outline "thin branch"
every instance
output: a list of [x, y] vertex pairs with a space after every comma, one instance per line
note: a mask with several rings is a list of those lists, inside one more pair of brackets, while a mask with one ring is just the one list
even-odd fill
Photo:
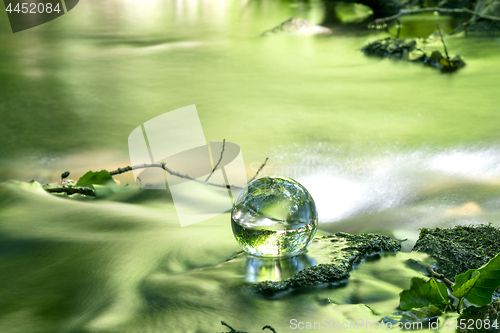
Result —
[[[182, 174], [168, 168], [164, 162], [160, 163], [142, 164], [141, 165], [129, 166], [111, 171], [108, 173], [112, 176], [118, 175], [127, 172], [138, 169], [141, 169], [153, 167], [161, 168], [170, 174], [177, 177], [194, 181], [204, 184], [222, 188], [233, 189], [242, 189], [242, 187], [234, 185], [219, 184], [208, 181], [220, 164], [223, 158], [223, 154], [225, 150], [225, 140], [224, 138], [220, 158], [205, 181], [192, 177], [186, 174]], [[81, 187], [67, 187], [63, 186], [58, 188], [44, 187], [47, 192], [58, 193], [76, 194], [77, 193], [88, 195], [95, 196], [95, 191]], [[268, 159], [267, 157], [264, 162], [257, 171], [253, 178], [250, 181], [254, 180], [267, 163]], [[69, 175], [69, 172], [65, 172], [62, 176]], [[139, 177], [136, 178], [140, 181]]]
[[266, 164], [268, 160], [268, 158], [266, 158], [264, 162], [257, 171], [255, 175], [253, 177], [249, 182], [251, 182], [256, 179], [256, 178], [260, 172], [264, 167]]
[[207, 182], [215, 171], [219, 165], [223, 158], [223, 155], [225, 147], [225, 139], [223, 139], [222, 151], [221, 152], [219, 160], [212, 170], [211, 172], [206, 179], [205, 182]]
[[413, 259], [409, 259], [408, 261], [414, 264], [416, 264], [422, 267], [429, 273], [430, 277], [436, 278], [441, 280], [442, 281], [450, 288], [454, 286], [455, 284], [448, 279], [442, 274], [440, 274], [436, 272], [429, 266], [418, 260]]
[[223, 321], [221, 321], [221, 324], [227, 327], [231, 330], [229, 333], [245, 333], [247, 332], [243, 332], [237, 331], [225, 322]]
[[186, 174], [182, 174], [178, 172], [172, 170], [168, 168], [164, 162], [160, 163], [148, 164], [144, 164], [133, 166], [128, 166], [124, 168], [120, 168], [116, 170], [110, 172], [110, 176], [121, 174], [133, 170], [146, 168], [153, 167], [158, 167], [163, 169], [171, 175], [178, 176], [176, 177], [192, 180], [201, 183], [209, 185], [218, 187], [227, 188], [242, 189], [239, 186], [231, 185], [220, 184], [204, 181], [194, 178]]
[[388, 17], [382, 18], [377, 19], [369, 24], [369, 27], [375, 25], [375, 26], [383, 24], [390, 21], [395, 20], [402, 16], [415, 14], [427, 12], [452, 13], [468, 13], [477, 16], [481, 18], [486, 19], [497, 21], [500, 21], [500, 17], [497, 16], [485, 15], [470, 9], [465, 8], [461, 8], [453, 9], [447, 8], [429, 7], [431, 8], [409, 9], [401, 9], [398, 13]]
[[186, 174], [182, 174], [178, 172], [172, 170], [168, 168], [164, 162], [160, 163], [144, 164], [133, 166], [128, 166], [124, 168], [119, 168], [113, 171], [110, 171], [110, 175], [112, 176], [124, 173], [133, 170], [146, 168], [153, 167], [158, 167], [163, 169], [171, 175], [178, 176], [176, 177], [192, 180], [201, 183], [213, 186], [224, 188], [242, 189], [242, 187], [234, 185], [230, 185], [213, 183], [208, 181], [221, 162], [223, 157], [223, 155], [225, 148], [225, 139], [223, 139], [223, 145], [221, 153], [219, 160], [205, 181], [200, 180], [192, 177]]
[[273, 333], [278, 333], [274, 328], [269, 325], [267, 325], [263, 327], [262, 330], [267, 329], [271, 330]]
[[224, 326], [228, 327], [231, 331], [232, 332], [236, 332], [232, 327], [223, 321], [221, 321], [221, 324]]
[[437, 29], [441, 39], [444, 49], [448, 63], [449, 64], [451, 64], [451, 62], [446, 45], [444, 41], [444, 39], [440, 28], [438, 23], [436, 23]]

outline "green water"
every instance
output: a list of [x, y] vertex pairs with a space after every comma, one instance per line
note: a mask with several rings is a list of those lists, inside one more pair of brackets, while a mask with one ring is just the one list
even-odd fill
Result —
[[[250, 178], [267, 156], [270, 160], [262, 175], [278, 174], [295, 178], [310, 191], [318, 207], [319, 228], [328, 231], [379, 231], [410, 240], [404, 248], [409, 251], [420, 227], [488, 223], [500, 226], [500, 131], [500, 96], [497, 91], [500, 74], [500, 37], [449, 37], [446, 41], [451, 54], [461, 54], [468, 66], [453, 75], [445, 75], [424, 66], [365, 57], [359, 50], [365, 43], [387, 34], [369, 34], [336, 27], [331, 37], [277, 36], [259, 37], [260, 33], [296, 15], [319, 23], [323, 17], [321, 3], [266, 1], [109, 1], [84, 0], [66, 16], [33, 29], [12, 35], [5, 15], [0, 15], [0, 180], [55, 182], [66, 169], [74, 180], [87, 171], [129, 166], [127, 137], [134, 128], [159, 114], [196, 103], [207, 142], [225, 140], [239, 144]], [[222, 332], [221, 319], [240, 330], [259, 331], [268, 323], [281, 332], [289, 332], [289, 320], [379, 319], [397, 308], [399, 293], [416, 273], [401, 263], [409, 254], [403, 254], [360, 265], [344, 288], [292, 293], [272, 302], [241, 292], [248, 266], [224, 261], [241, 250], [232, 236], [229, 213], [185, 228], [179, 226], [169, 192], [138, 191], [133, 185], [107, 200], [68, 200], [46, 194], [34, 185], [4, 182], [0, 186], [0, 332]], [[428, 16], [419, 21], [412, 17], [403, 21], [403, 35], [427, 35], [435, 29], [435, 17]], [[116, 177], [124, 183], [133, 181], [129, 173]], [[375, 316], [363, 303], [381, 314]], [[327, 297], [335, 304], [323, 304]]]

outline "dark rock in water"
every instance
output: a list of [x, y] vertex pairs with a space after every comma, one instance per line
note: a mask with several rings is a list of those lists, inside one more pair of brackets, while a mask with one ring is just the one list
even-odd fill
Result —
[[364, 46], [361, 50], [366, 54], [381, 57], [386, 57], [403, 60], [418, 61], [423, 57], [425, 57], [425, 52], [420, 49], [421, 39], [401, 39], [388, 37], [384, 39], [374, 41]]
[[262, 33], [262, 36], [264, 36], [283, 33], [288, 34], [298, 34], [317, 35], [321, 35], [330, 34], [333, 32], [328, 28], [314, 24], [304, 19], [300, 18], [292, 18], [271, 29]]
[[452, 72], [457, 70], [465, 66], [465, 62], [458, 55], [451, 59], [448, 59], [442, 55], [439, 51], [433, 51], [430, 56], [425, 59], [423, 62], [431, 66], [439, 69], [443, 72]]
[[415, 62], [420, 62], [439, 69], [444, 72], [453, 72], [460, 68], [465, 66], [465, 62], [458, 55], [452, 59], [448, 59], [442, 55], [439, 51], [435, 51], [428, 55], [423, 49], [425, 41], [421, 38], [411, 39], [412, 38], [404, 39], [394, 38], [388, 37], [388, 38], [377, 40], [366, 45], [361, 50], [366, 54], [371, 56], [386, 57], [394, 59]]
[[500, 252], [500, 230], [490, 225], [481, 225], [476, 227], [470, 226], [458, 226], [448, 229], [429, 229], [425, 228], [421, 229], [419, 238], [411, 251], [424, 252], [432, 256], [436, 259], [438, 272], [443, 274], [452, 281], [456, 275], [466, 272], [469, 269], [475, 269], [480, 267], [486, 263]]
[[327, 257], [329, 262], [313, 266], [302, 270], [287, 280], [275, 282], [269, 281], [262, 282], [252, 285], [251, 289], [256, 292], [264, 296], [271, 297], [278, 293], [289, 289], [316, 285], [328, 283], [338, 283], [349, 278], [353, 266], [359, 263], [368, 255], [383, 252], [396, 252], [400, 250], [401, 246], [400, 242], [388, 237], [375, 234], [366, 234], [352, 235], [345, 233], [339, 232], [328, 236], [316, 237], [309, 248], [309, 254], [314, 257]]

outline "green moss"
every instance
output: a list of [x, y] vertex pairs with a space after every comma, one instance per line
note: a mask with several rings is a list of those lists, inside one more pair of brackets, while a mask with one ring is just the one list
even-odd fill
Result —
[[500, 230], [490, 225], [482, 225], [478, 226], [459, 226], [449, 229], [429, 229], [425, 228], [420, 230], [420, 235], [412, 251], [424, 252], [430, 254], [436, 259], [438, 271], [450, 279], [454, 279], [454, 276], [465, 272], [469, 269], [478, 268], [485, 264], [500, 252]]
[[329, 257], [329, 262], [316, 265], [302, 270], [287, 280], [277, 282], [265, 281], [252, 285], [251, 289], [255, 292], [267, 297], [271, 297], [280, 292], [293, 288], [297, 288], [328, 283], [338, 283], [349, 278], [350, 272], [355, 265], [359, 263], [368, 255], [380, 252], [396, 252], [400, 250], [401, 246], [400, 242], [385, 236], [374, 234], [366, 234], [352, 235], [340, 232], [328, 236], [316, 237], [309, 248], [310, 255], [314, 257]]

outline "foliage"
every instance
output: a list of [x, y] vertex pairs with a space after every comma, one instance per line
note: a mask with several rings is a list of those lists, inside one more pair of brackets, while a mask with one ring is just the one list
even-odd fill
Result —
[[106, 170], [102, 170], [98, 172], [89, 171], [79, 179], [76, 185], [82, 187], [86, 187], [90, 188], [95, 189], [93, 185], [103, 185], [108, 184], [110, 183], [115, 184], [115, 182], [108, 171]]
[[433, 305], [440, 307], [447, 304], [447, 289], [445, 285], [436, 281], [435, 279], [431, 279], [428, 281], [418, 277], [412, 278], [409, 290], [405, 290], [400, 293], [400, 308], [403, 310], [409, 310], [429, 305]]
[[492, 300], [493, 293], [500, 285], [500, 252], [485, 265], [478, 269], [472, 269], [462, 274], [455, 276], [455, 286], [453, 286], [453, 295], [459, 298], [465, 298], [473, 304], [480, 306], [488, 305]]
[[479, 270], [472, 269], [460, 275], [455, 277], [456, 284], [452, 287], [453, 291], [452, 295], [458, 298], [462, 298], [466, 296], [474, 286], [478, 279], [480, 274]]
[[[437, 282], [433, 277], [427, 281], [418, 277], [414, 277], [411, 281], [410, 288], [400, 293], [400, 308], [406, 312], [397, 313], [384, 319], [398, 320], [400, 321], [407, 320], [420, 322], [429, 320], [435, 312], [429, 313], [429, 307], [434, 307], [440, 310], [445, 306], [444, 310], [449, 307], [454, 308], [452, 304], [448, 299], [447, 288], [445, 284]], [[500, 287], [500, 252], [486, 264], [478, 269], [470, 269], [464, 273], [455, 276], [455, 284], [451, 287], [453, 291], [452, 295], [459, 299], [456, 309], [460, 314], [465, 298], [472, 304], [479, 306], [488, 306], [492, 301], [492, 296], [494, 291]]]

